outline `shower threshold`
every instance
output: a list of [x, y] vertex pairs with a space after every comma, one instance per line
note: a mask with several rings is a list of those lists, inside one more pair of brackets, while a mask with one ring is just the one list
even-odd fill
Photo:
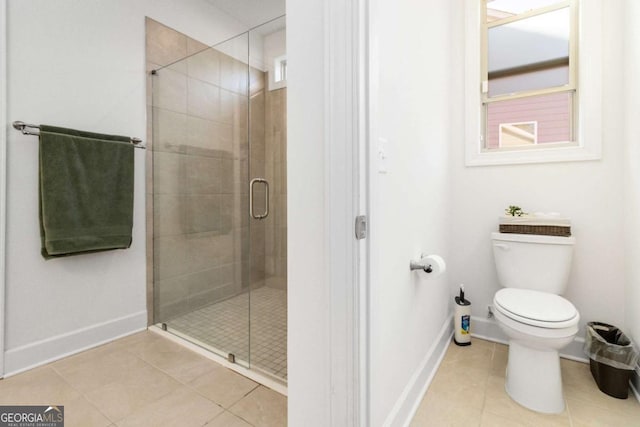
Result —
[[287, 385], [282, 379], [278, 378], [271, 374], [262, 370], [258, 367], [247, 368], [248, 362], [236, 358], [235, 363], [230, 362], [226, 357], [220, 356], [221, 352], [209, 345], [171, 328], [164, 330], [160, 327], [156, 325], [151, 325], [149, 330], [191, 350], [204, 357], [209, 359], [246, 377], [287, 397]]

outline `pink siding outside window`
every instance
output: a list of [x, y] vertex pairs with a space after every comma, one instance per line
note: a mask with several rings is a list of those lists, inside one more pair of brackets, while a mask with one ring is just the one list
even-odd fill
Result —
[[487, 141], [486, 148], [499, 148], [499, 132], [500, 124], [528, 122], [537, 122], [537, 144], [556, 142], [565, 142], [571, 139], [571, 93], [564, 92], [552, 94], [491, 103], [488, 107], [487, 122]]

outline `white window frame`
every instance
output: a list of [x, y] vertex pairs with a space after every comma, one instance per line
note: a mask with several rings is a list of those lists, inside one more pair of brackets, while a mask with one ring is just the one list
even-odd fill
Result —
[[543, 148], [515, 150], [484, 150], [483, 121], [482, 107], [483, 108], [481, 72], [482, 57], [481, 22], [483, 1], [478, 0], [466, 2], [465, 21], [465, 120], [465, 158], [467, 166], [478, 166], [596, 160], [601, 159], [602, 131], [602, 1], [578, 1], [578, 44], [577, 95], [574, 96], [574, 118], [577, 122], [574, 131], [575, 144], [550, 144]]
[[[286, 82], [286, 67], [287, 67], [286, 63], [287, 59], [286, 55], [282, 55], [274, 59], [274, 80], [276, 83], [281, 82]], [[283, 74], [283, 69], [285, 70]]]
[[287, 87], [287, 82], [286, 75], [284, 79], [279, 79], [282, 65], [282, 62], [287, 60], [287, 54], [281, 55], [273, 59], [270, 65], [271, 69], [269, 75], [270, 73], [269, 82], [269, 90], [271, 91], [281, 89]]

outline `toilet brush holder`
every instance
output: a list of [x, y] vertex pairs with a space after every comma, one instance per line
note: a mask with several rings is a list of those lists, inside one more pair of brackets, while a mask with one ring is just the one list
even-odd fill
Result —
[[454, 343], [460, 346], [466, 346], [471, 345], [470, 325], [471, 315], [471, 302], [464, 297], [464, 287], [461, 286], [460, 291], [460, 295], [455, 297], [454, 324]]

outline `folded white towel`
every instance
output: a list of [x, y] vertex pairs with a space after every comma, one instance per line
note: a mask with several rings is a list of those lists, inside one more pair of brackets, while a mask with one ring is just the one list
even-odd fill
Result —
[[557, 226], [570, 227], [571, 223], [569, 218], [563, 217], [556, 213], [546, 214], [536, 213], [534, 214], [525, 214], [519, 217], [505, 216], [499, 217], [499, 224], [535, 225], [540, 226]]

